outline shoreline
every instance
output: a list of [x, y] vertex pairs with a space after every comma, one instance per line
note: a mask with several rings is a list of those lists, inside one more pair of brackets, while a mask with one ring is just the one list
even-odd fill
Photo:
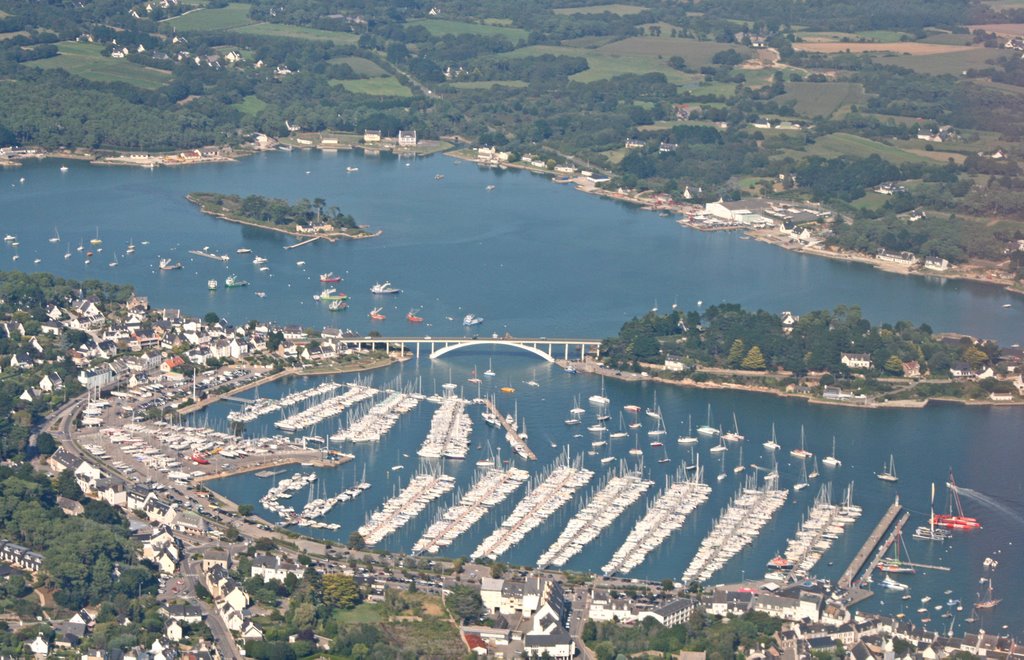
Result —
[[924, 400], [910, 399], [897, 399], [881, 401], [870, 401], [854, 399], [843, 399], [833, 400], [791, 392], [787, 392], [763, 386], [721, 382], [698, 382], [689, 377], [679, 380], [650, 375], [645, 377], [638, 373], [597, 367], [592, 362], [578, 362], [558, 360], [555, 363], [562, 367], [571, 364], [581, 373], [598, 375], [626, 382], [655, 382], [682, 388], [705, 390], [725, 390], [773, 395], [782, 398], [800, 399], [810, 404], [865, 409], [923, 409], [931, 404], [951, 403], [969, 406], [1013, 407], [1024, 405], [1024, 400], [1012, 401], [966, 400], [947, 397], [930, 397]]

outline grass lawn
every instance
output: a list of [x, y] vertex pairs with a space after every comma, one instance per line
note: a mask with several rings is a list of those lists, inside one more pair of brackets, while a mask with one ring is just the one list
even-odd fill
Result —
[[872, 154], [877, 154], [884, 159], [895, 164], [910, 162], [934, 162], [933, 159], [876, 141], [846, 133], [839, 132], [818, 138], [814, 144], [807, 147], [807, 154], [818, 155], [828, 158], [844, 155], [849, 155], [859, 157], [866, 157]]
[[733, 49], [749, 59], [757, 56], [754, 50], [738, 44], [727, 44], [683, 38], [659, 37], [629, 37], [596, 49], [603, 55], [638, 56], [657, 59], [659, 56], [665, 60], [672, 56], [682, 56], [688, 67], [695, 70], [712, 64], [712, 57], [718, 52]]
[[524, 81], [514, 80], [502, 80], [500, 81], [472, 81], [451, 83], [451, 86], [457, 89], [489, 89], [501, 86], [513, 88], [518, 88], [527, 87], [528, 83]]
[[285, 24], [271, 23], [253, 23], [239, 27], [229, 27], [229, 31], [245, 34], [302, 39], [329, 41], [337, 45], [349, 45], [357, 43], [358, 37], [354, 34], [346, 32], [338, 32]]
[[354, 93], [378, 96], [398, 96], [405, 97], [412, 96], [412, 91], [403, 85], [393, 76], [375, 78], [339, 81], [332, 80], [330, 84], [340, 84], [347, 90]]
[[164, 25], [172, 27], [179, 31], [204, 31], [227, 30], [240, 27], [254, 23], [248, 16], [250, 5], [246, 3], [230, 3], [227, 7], [216, 9], [201, 8], [161, 22]]
[[796, 101], [795, 109], [800, 115], [808, 117], [828, 117], [842, 107], [854, 104], [864, 104], [868, 98], [861, 83], [841, 82], [823, 82], [819, 83], [801, 82], [785, 82], [786, 93], [774, 100], [781, 105], [791, 101]]
[[851, 205], [857, 208], [868, 210], [876, 210], [882, 207], [890, 197], [886, 195], [880, 194], [873, 191], [869, 191], [862, 197], [852, 202]]
[[888, 43], [899, 42], [903, 36], [909, 36], [907, 33], [890, 30], [872, 30], [854, 33], [834, 32], [799, 32], [797, 36], [807, 41], [839, 41], [845, 38], [852, 42], [860, 41], [861, 40], [882, 43]]
[[371, 60], [365, 58], [354, 56], [343, 56], [330, 59], [330, 64], [348, 64], [357, 74], [370, 77], [381, 77], [389, 75], [388, 72]]
[[437, 19], [417, 19], [406, 22], [406, 26], [421, 25], [434, 35], [441, 35], [450, 34], [454, 35], [465, 34], [476, 34], [486, 36], [498, 36], [505, 37], [513, 43], [527, 39], [528, 31], [519, 28]]
[[993, 60], [1006, 53], [997, 50], [981, 48], [974, 48], [957, 52], [921, 55], [875, 56], [875, 61], [881, 64], [900, 66], [911, 69], [919, 73], [935, 75], [946, 74], [959, 75], [965, 70], [973, 68], [988, 68], [987, 60]]
[[252, 116], [256, 115], [267, 107], [268, 103], [252, 95], [244, 97], [242, 101], [232, 105], [244, 114]]
[[608, 12], [619, 15], [629, 15], [639, 13], [645, 10], [645, 7], [618, 3], [614, 4], [595, 5], [583, 7], [558, 8], [553, 10], [555, 14], [569, 15], [574, 14], [596, 14]]
[[377, 624], [383, 622], [385, 618], [384, 610], [382, 605], [374, 603], [362, 603], [351, 610], [343, 610], [336, 613], [335, 618], [339, 623], [348, 624], [358, 624], [362, 623], [371, 624]]
[[679, 85], [693, 84], [703, 77], [674, 70], [667, 65], [667, 58], [661, 59], [655, 56], [605, 54], [601, 49], [572, 48], [561, 46], [542, 46], [538, 45], [519, 49], [498, 55], [497, 58], [509, 58], [535, 56], [546, 54], [561, 55], [587, 58], [589, 69], [573, 75], [571, 79], [580, 82], [590, 82], [607, 79], [619, 75], [658, 72], [664, 73], [669, 82]]
[[56, 57], [30, 62], [31, 65], [46, 69], [60, 68], [86, 79], [97, 82], [123, 82], [145, 89], [157, 89], [170, 78], [170, 73], [146, 67], [124, 60], [101, 55], [104, 46], [97, 44], [70, 42], [61, 42], [57, 44], [59, 53]]

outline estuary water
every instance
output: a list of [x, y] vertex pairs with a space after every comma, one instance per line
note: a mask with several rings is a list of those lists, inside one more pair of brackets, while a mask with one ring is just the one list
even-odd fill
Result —
[[[407, 160], [347, 153], [290, 152], [259, 155], [237, 163], [157, 170], [108, 168], [48, 160], [0, 172], [0, 232], [17, 236], [20, 246], [0, 246], [3, 267], [130, 283], [156, 307], [178, 307], [191, 315], [214, 311], [238, 324], [256, 318], [315, 327], [328, 325], [393, 336], [462, 334], [461, 317], [470, 312], [487, 319], [477, 332], [598, 338], [615, 333], [624, 321], [651, 308], [732, 302], [778, 312], [858, 305], [872, 322], [906, 320], [1014, 344], [1024, 333], [1024, 299], [984, 285], [888, 274], [870, 267], [799, 255], [730, 234], [692, 232], [652, 213], [586, 195], [526, 173], [485, 170], [443, 157]], [[656, 392], [668, 429], [664, 448], [651, 447], [645, 432], [639, 436], [646, 471], [660, 489], [664, 477], [699, 455], [713, 496], [631, 576], [679, 579], [697, 547], [740, 484], [738, 446], [716, 456], [703, 439], [692, 454], [674, 438], [705, 421], [710, 403], [713, 424], [730, 428], [734, 412], [744, 435], [745, 475], [770, 462], [761, 445], [775, 422], [782, 449], [777, 453], [783, 488], [799, 481], [799, 466], [789, 454], [804, 427], [808, 448], [820, 459], [830, 453], [834, 435], [842, 467], [827, 469], [809, 488], [794, 493], [756, 541], [714, 577], [715, 582], [762, 575], [766, 561], [782, 550], [823, 483], [831, 483], [835, 500], [850, 481], [864, 514], [825, 554], [815, 573], [836, 579], [897, 493], [913, 513], [906, 540], [912, 561], [950, 567], [898, 578], [911, 586], [912, 601], [881, 592], [863, 608], [932, 618], [932, 629], [949, 626], [937, 611], [918, 615], [919, 597], [933, 596], [929, 608], [955, 597], [967, 606], [956, 618], [959, 630], [980, 588], [979, 578], [992, 577], [1002, 604], [971, 625], [1022, 634], [1024, 538], [1024, 409], [942, 405], [919, 410], [864, 410], [817, 405], [759, 394], [695, 390], [607, 381], [614, 427], [622, 404], [652, 405]], [[501, 559], [528, 565], [534, 563], [613, 466], [601, 464], [586, 430], [580, 439], [563, 423], [575, 395], [585, 400], [602, 386], [596, 377], [568, 374], [523, 352], [481, 349], [455, 352], [433, 362], [425, 358], [361, 375], [379, 385], [406, 384], [429, 394], [450, 378], [475, 396], [467, 377], [492, 362], [497, 375], [482, 386], [482, 394], [495, 393], [503, 411], [519, 406], [539, 460], [522, 466], [539, 474], [567, 451], [597, 473], [589, 487]], [[379, 238], [285, 249], [294, 239], [205, 217], [183, 198], [190, 190], [258, 194], [295, 199], [320, 197], [384, 234]], [[337, 506], [325, 519], [342, 525], [331, 537], [342, 540], [419, 469], [439, 466], [415, 458], [435, 406], [423, 403], [374, 446], [343, 447], [358, 457], [348, 465], [320, 470], [322, 488], [331, 494], [365, 474], [372, 489], [353, 504]], [[926, 520], [931, 482], [938, 484], [937, 508], [944, 509], [944, 483], [951, 465], [960, 484], [981, 494], [963, 499], [968, 514], [981, 518], [985, 528], [938, 546], [909, 539], [909, 531]], [[485, 428], [475, 408], [472, 448], [466, 461], [441, 464], [466, 489], [476, 475], [475, 461], [499, 450], [503, 459], [513, 459], [503, 435]], [[599, 570], [646, 506], [641, 500], [566, 567]], [[522, 497], [522, 488], [446, 550], [446, 556], [468, 555]], [[223, 480], [213, 486], [236, 501], [255, 503], [271, 484], [251, 474]], [[344, 276], [337, 288], [351, 296], [351, 309], [335, 313], [312, 299], [326, 270]], [[407, 551], [449, 498], [444, 498], [382, 544], [386, 549]], [[315, 379], [292, 379], [260, 388], [263, 397], [314, 385]], [[900, 480], [891, 486], [873, 477], [892, 453]], [[398, 297], [374, 298], [367, 289], [385, 279], [404, 290]], [[220, 427], [233, 404], [221, 403], [196, 420]], [[612, 441], [610, 453], [635, 465], [631, 439]], [[227, 264], [188, 254], [202, 248], [232, 257]], [[160, 257], [182, 262], [182, 270], [162, 272], [156, 267]], [[222, 280], [233, 273], [251, 285], [226, 291]], [[267, 416], [247, 431], [268, 432], [275, 417]], [[412, 327], [403, 318], [413, 308], [426, 322]], [[368, 311], [382, 306], [387, 320], [371, 323]], [[981, 566], [987, 556], [1000, 561], [994, 574]], [[336, 418], [315, 431], [326, 435], [338, 428]], [[268, 259], [266, 272], [250, 262], [254, 254]], [[208, 292], [207, 279], [219, 279], [220, 290]], [[102, 253], [88, 241], [100, 236]]]

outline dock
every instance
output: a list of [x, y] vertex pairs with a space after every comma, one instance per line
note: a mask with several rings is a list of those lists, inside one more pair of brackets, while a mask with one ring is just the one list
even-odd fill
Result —
[[898, 515], [902, 508], [898, 496], [882, 517], [880, 521], [839, 579], [838, 586], [843, 589], [850, 589], [853, 584], [854, 579], [864, 566], [884, 535]]
[[494, 401], [490, 399], [483, 399], [482, 402], [488, 410], [497, 420], [500, 425], [504, 430], [512, 448], [520, 456], [529, 460], [538, 460], [535, 454], [529, 447], [516, 428], [509, 424], [505, 417], [500, 411]]
[[222, 261], [224, 262], [229, 261], [230, 257], [227, 255], [220, 255], [204, 250], [189, 250], [190, 254], [207, 258], [217, 261]]
[[300, 247], [314, 242], [321, 239], [327, 240], [332, 243], [334, 243], [336, 239], [328, 236], [319, 235], [304, 240], [297, 243], [285, 246], [284, 247], [285, 250], [288, 250]]

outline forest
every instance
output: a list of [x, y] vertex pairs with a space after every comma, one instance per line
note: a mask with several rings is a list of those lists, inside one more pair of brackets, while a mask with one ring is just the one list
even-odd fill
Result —
[[188, 199], [199, 206], [206, 213], [224, 216], [228, 219], [233, 219], [292, 230], [297, 226], [315, 226], [330, 225], [335, 231], [354, 230], [359, 229], [354, 218], [341, 212], [337, 207], [326, 207], [325, 199], [303, 200], [293, 204], [284, 200], [256, 195], [251, 195], [244, 197], [214, 193], [193, 192], [187, 195]]

